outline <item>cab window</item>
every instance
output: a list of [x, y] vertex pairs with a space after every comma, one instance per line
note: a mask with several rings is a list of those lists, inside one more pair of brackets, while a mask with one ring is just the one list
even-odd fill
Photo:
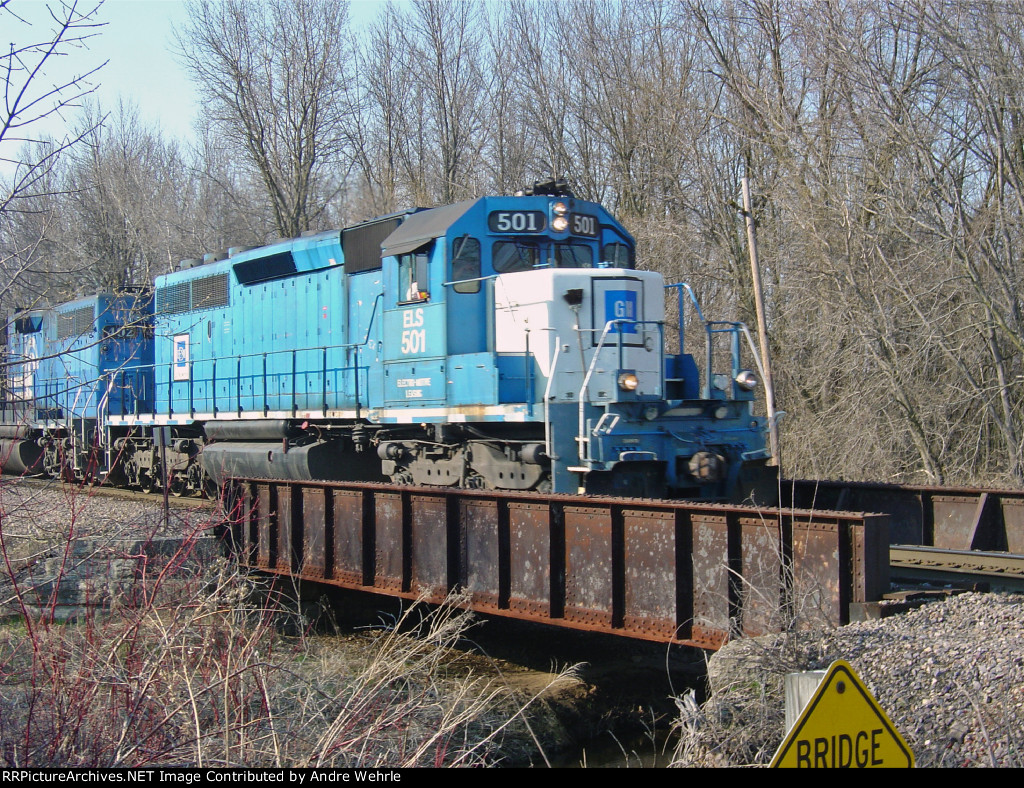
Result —
[[500, 274], [531, 270], [541, 262], [539, 245], [534, 242], [514, 241], [499, 241], [494, 244], [492, 251], [492, 262], [495, 272]]
[[634, 268], [632, 249], [627, 245], [622, 243], [614, 242], [605, 245], [602, 252], [602, 264], [608, 267], [621, 268]]
[[570, 244], [555, 244], [555, 252], [556, 266], [560, 268], [589, 268], [593, 267], [593, 252], [589, 245], [583, 244]]
[[453, 241], [452, 246], [452, 271], [451, 278], [454, 283], [453, 288], [456, 293], [475, 293], [480, 291], [481, 263], [481, 245], [479, 240], [466, 235]]
[[406, 303], [426, 300], [429, 296], [428, 269], [429, 254], [427, 247], [410, 253], [403, 254], [398, 256], [398, 271], [399, 303]]

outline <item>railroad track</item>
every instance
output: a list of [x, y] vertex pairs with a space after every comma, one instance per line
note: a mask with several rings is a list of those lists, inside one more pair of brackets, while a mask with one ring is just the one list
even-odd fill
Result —
[[[439, 599], [456, 586], [476, 586], [481, 611], [575, 628], [715, 648], [740, 626], [749, 633], [771, 630], [771, 611], [795, 593], [795, 584], [813, 585], [831, 624], [857, 619], [885, 596], [889, 582], [1024, 591], [1024, 554], [991, 547], [1024, 544], [1024, 491], [792, 481], [782, 483], [782, 508], [762, 509], [693, 502], [504, 493], [382, 485], [246, 480], [238, 482], [235, 527], [241, 563], [260, 570], [339, 586], [411, 598], [426, 586]], [[162, 496], [95, 485], [89, 495], [138, 498], [160, 505]], [[217, 501], [171, 496], [168, 503], [177, 507], [214, 507]], [[920, 543], [889, 545], [910, 534]], [[54, 480], [22, 480], [29, 485], [55, 485]], [[797, 569], [802, 579], [777, 579]]]
[[891, 580], [895, 582], [907, 581], [917, 583], [987, 585], [990, 589], [1020, 592], [1024, 590], [1024, 555], [1001, 552], [967, 551], [920, 546], [894, 545], [889, 548]]
[[[62, 482], [56, 479], [24, 476], [25, 477], [4, 477], [4, 484], [14, 480], [20, 485], [45, 489], [59, 488], [62, 484], [80, 488], [84, 494], [128, 500], [144, 500], [155, 505], [161, 505], [164, 499], [163, 493], [159, 490], [151, 492], [115, 487], [104, 484], [93, 485], [76, 482]], [[217, 500], [200, 497], [180, 495], [182, 496], [168, 495], [169, 506], [191, 508], [213, 508], [219, 504]]]

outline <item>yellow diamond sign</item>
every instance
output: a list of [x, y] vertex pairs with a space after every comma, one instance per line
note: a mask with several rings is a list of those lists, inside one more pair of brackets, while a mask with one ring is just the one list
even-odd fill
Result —
[[906, 743], [866, 687], [847, 662], [840, 660], [832, 663], [812, 697], [774, 756], [771, 767], [808, 768], [913, 768], [915, 758]]

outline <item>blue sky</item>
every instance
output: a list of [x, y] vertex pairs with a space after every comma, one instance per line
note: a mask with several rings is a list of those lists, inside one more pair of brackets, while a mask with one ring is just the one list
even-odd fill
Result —
[[[159, 125], [166, 136], [186, 140], [191, 137], [192, 124], [199, 109], [194, 88], [173, 55], [173, 30], [188, 20], [182, 0], [106, 0], [98, 10], [94, 21], [102, 23], [85, 48], [74, 49], [49, 67], [45, 82], [50, 85], [64, 74], [73, 72], [82, 73], [108, 61], [94, 78], [96, 85], [94, 97], [106, 111], [114, 110], [120, 97], [136, 104], [144, 123]], [[45, 35], [48, 21], [46, 3], [39, 0], [13, 0], [9, 8], [33, 24], [32, 36]], [[371, 19], [381, 7], [383, 0], [356, 0], [351, 5], [351, 16], [357, 24]], [[59, 137], [74, 118], [73, 111], [70, 117], [49, 119], [32, 127], [33, 135], [44, 133]], [[3, 18], [0, 22], [0, 41], [5, 45], [16, 38], [23, 43], [27, 34], [25, 27]], [[80, 8], [91, 8], [97, 0], [80, 0]], [[13, 150], [0, 151], [0, 156], [12, 156]]]
[[158, 123], [167, 135], [182, 138], [188, 136], [197, 111], [195, 92], [187, 76], [178, 65], [172, 53], [174, 28], [187, 21], [183, 2], [176, 0], [107, 0], [99, 10], [99, 20], [107, 23], [89, 48], [99, 61], [110, 60], [97, 76], [99, 84], [96, 96], [106, 109], [113, 109], [120, 95], [138, 104], [143, 120], [152, 123]]

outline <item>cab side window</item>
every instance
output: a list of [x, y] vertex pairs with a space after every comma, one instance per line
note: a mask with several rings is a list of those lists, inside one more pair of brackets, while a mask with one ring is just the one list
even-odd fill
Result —
[[428, 267], [429, 248], [423, 248], [413, 252], [404, 254], [398, 256], [398, 271], [399, 303], [407, 303], [427, 300], [429, 296]]
[[481, 263], [481, 245], [479, 240], [466, 235], [453, 241], [452, 246], [452, 258], [451, 262], [452, 270], [451, 278], [454, 283], [453, 288], [456, 293], [475, 293], [480, 291]]

